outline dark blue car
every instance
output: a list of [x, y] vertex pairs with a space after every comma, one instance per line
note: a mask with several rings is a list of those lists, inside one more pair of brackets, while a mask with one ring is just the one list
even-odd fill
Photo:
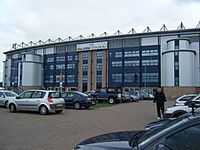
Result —
[[70, 92], [65, 92], [61, 93], [61, 97], [64, 98], [65, 102], [65, 107], [72, 107], [76, 109], [79, 109], [83, 107], [88, 109], [90, 107], [94, 105], [96, 105], [96, 103], [92, 96], [88, 95], [78, 91], [68, 91]]

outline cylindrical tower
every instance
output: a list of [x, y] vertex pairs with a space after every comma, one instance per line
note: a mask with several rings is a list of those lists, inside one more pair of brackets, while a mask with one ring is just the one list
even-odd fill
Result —
[[164, 73], [166, 78], [165, 79], [165, 86], [194, 86], [194, 58], [196, 54], [196, 51], [190, 48], [190, 40], [185, 38], [179, 38], [175, 39], [171, 39], [167, 41], [167, 51], [166, 51], [162, 53], [163, 65]]

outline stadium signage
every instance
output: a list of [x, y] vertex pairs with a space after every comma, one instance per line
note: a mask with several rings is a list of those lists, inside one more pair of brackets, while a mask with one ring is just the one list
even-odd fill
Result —
[[94, 50], [103, 49], [107, 49], [107, 42], [97, 42], [95, 43], [91, 43], [77, 44], [77, 51], [83, 51]]

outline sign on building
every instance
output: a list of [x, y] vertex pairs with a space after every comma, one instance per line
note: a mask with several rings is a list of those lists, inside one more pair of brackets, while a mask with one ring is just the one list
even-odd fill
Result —
[[94, 43], [89, 43], [81, 44], [77, 44], [77, 51], [85, 51], [92, 50], [103, 49], [107, 49], [107, 42], [98, 42]]

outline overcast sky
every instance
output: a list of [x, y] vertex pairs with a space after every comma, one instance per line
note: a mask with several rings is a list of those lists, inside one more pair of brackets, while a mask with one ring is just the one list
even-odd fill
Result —
[[[2, 53], [11, 49], [13, 43], [18, 43], [34, 41], [42, 40], [45, 41], [49, 38], [53, 40], [59, 37], [64, 39], [70, 36], [77, 37], [80, 35], [87, 36], [93, 33], [99, 35], [106, 31], [110, 35], [119, 30], [123, 33], [127, 33], [131, 28], [135, 29], [137, 33], [142, 32], [148, 25], [152, 31], [160, 30], [160, 29], [164, 23], [169, 30], [176, 29], [182, 21], [186, 28], [195, 28], [200, 19], [200, 0], [0, 0], [0, 60], [1, 58], [0, 67], [2, 68], [2, 61], [6, 58]], [[2, 80], [2, 70], [0, 68], [0, 81]]]

